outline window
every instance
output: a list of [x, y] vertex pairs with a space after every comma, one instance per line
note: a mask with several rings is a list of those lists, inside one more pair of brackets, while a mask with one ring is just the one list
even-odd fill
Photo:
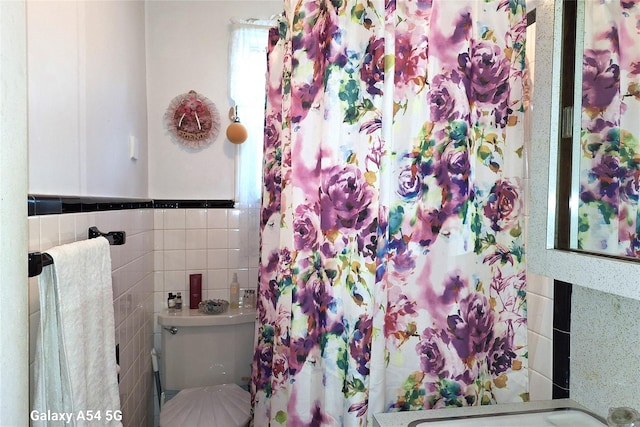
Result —
[[236, 187], [236, 201], [239, 207], [248, 208], [258, 208], [261, 202], [264, 114], [265, 106], [268, 31], [277, 22], [269, 20], [248, 20], [244, 21], [232, 20], [229, 53], [229, 94], [232, 104], [237, 106], [237, 114], [242, 124], [246, 127], [248, 134], [247, 140], [238, 147]]

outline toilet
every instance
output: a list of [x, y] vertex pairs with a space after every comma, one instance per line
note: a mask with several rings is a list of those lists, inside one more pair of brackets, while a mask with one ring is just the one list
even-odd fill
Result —
[[159, 359], [161, 383], [167, 395], [179, 392], [163, 404], [160, 413], [160, 427], [212, 427], [242, 427], [248, 425], [250, 418], [250, 394], [247, 390], [250, 379], [253, 354], [256, 312], [252, 309], [231, 309], [220, 315], [207, 315], [194, 310], [184, 309], [171, 313], [164, 311], [158, 315], [158, 322], [161, 328], [162, 344]]

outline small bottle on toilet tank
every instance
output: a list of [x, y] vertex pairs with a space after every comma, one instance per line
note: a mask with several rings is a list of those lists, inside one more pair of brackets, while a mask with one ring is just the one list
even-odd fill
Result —
[[177, 292], [177, 294], [175, 298], [175, 309], [177, 310], [181, 310], [182, 308], [182, 299], [181, 292]]
[[232, 283], [231, 281], [230, 288], [230, 308], [233, 309], [238, 309], [239, 307], [240, 298], [239, 291], [240, 291], [237, 277], [237, 273], [234, 273]]
[[241, 308], [246, 308], [248, 309], [253, 308], [250, 291], [251, 290], [245, 289], [243, 293], [243, 296], [241, 300]]
[[170, 292], [168, 295], [168, 297], [167, 304], [169, 313], [171, 313], [175, 312], [175, 299], [174, 294]]

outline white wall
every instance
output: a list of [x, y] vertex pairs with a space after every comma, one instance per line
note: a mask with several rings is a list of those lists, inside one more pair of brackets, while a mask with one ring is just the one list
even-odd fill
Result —
[[[145, 3], [141, 1], [31, 1], [27, 2], [27, 23], [29, 104], [29, 193], [36, 194], [143, 197], [148, 196], [146, 98], [145, 29]], [[138, 161], [129, 159], [129, 136], [137, 137], [140, 145]]]
[[[265, 19], [282, 11], [282, 0], [237, 1], [152, 1], [147, 3], [147, 62], [149, 162], [149, 197], [156, 199], [234, 199], [235, 161], [237, 147], [226, 140], [225, 131], [229, 122], [228, 111], [231, 106], [228, 99], [228, 53], [229, 25], [231, 17]], [[173, 97], [194, 90], [208, 98], [216, 105], [221, 117], [221, 130], [217, 139], [209, 146], [197, 151], [186, 149], [172, 140], [163, 123], [163, 116]]]
[[[40, 194], [167, 198], [178, 199], [234, 199], [237, 147], [227, 142], [224, 133], [229, 122], [227, 51], [230, 18], [268, 18], [282, 11], [282, 0], [236, 1], [135, 1], [32, 0], [27, 3], [29, 110], [29, 194]], [[161, 119], [172, 98], [194, 89], [216, 103], [221, 118], [220, 134], [211, 146], [196, 151], [185, 149], [171, 139]], [[129, 158], [129, 136], [137, 137], [139, 144], [139, 159], [134, 161]]]
[[0, 425], [21, 427], [28, 425], [28, 333], [27, 290], [25, 273], [27, 268], [26, 253], [26, 235], [27, 223], [25, 213], [26, 186], [27, 140], [26, 115], [27, 111], [26, 94], [26, 82], [25, 5], [24, 1], [0, 2], [0, 112], [0, 201], [0, 287], [5, 303], [0, 312], [0, 323], [3, 329], [3, 343], [0, 347], [0, 358], [2, 362], [0, 369]]
[[[242, 1], [134, 1], [32, 0], [27, 3], [29, 110], [29, 193], [38, 194], [197, 199], [233, 199], [235, 194], [236, 147], [226, 141], [225, 133], [230, 105], [227, 94], [227, 50], [230, 18], [268, 18], [282, 11], [282, 0]], [[195, 151], [186, 149], [172, 140], [165, 127], [162, 118], [171, 98], [194, 89], [216, 103], [221, 117], [220, 134], [211, 146]], [[139, 140], [139, 159], [129, 159], [129, 142], [131, 135]]]

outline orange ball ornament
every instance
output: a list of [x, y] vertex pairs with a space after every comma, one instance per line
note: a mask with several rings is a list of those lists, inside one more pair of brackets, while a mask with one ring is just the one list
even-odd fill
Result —
[[226, 133], [227, 139], [231, 142], [235, 144], [240, 144], [246, 141], [248, 134], [246, 128], [238, 120], [227, 127]]

